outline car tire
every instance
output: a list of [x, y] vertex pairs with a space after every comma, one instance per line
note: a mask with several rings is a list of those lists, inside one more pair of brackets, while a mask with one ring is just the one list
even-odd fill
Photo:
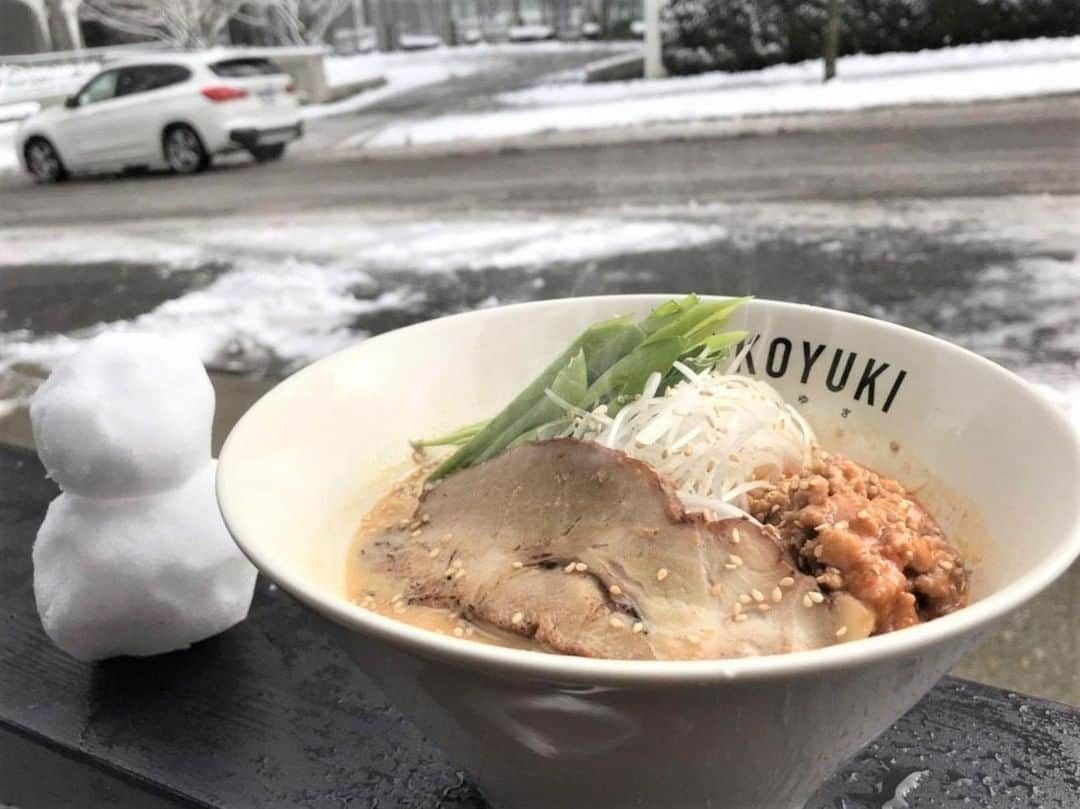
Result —
[[197, 132], [190, 126], [183, 124], [177, 124], [166, 128], [162, 138], [165, 162], [173, 173], [185, 175], [198, 173], [210, 165], [210, 156]]
[[69, 176], [66, 168], [58, 152], [51, 142], [44, 137], [36, 136], [27, 141], [24, 154], [26, 160], [27, 168], [39, 183], [53, 183], [63, 181]]
[[254, 159], [258, 163], [268, 162], [280, 159], [284, 154], [286, 148], [285, 144], [269, 144], [265, 145], [252, 147], [250, 151]]

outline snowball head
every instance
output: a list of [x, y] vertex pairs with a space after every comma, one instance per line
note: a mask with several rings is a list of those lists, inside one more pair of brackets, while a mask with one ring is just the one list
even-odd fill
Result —
[[120, 655], [144, 656], [185, 648], [190, 644], [223, 631], [247, 617], [257, 573], [228, 535], [217, 505], [214, 486], [216, 462], [209, 461], [182, 487], [162, 494], [126, 499], [95, 499], [64, 493], [51, 503], [33, 549], [34, 589], [38, 610], [46, 633], [62, 650], [79, 659], [89, 661]]
[[209, 460], [214, 402], [213, 387], [197, 355], [165, 339], [153, 335], [109, 333], [90, 340], [81, 350], [58, 365], [30, 402], [30, 410], [36, 447], [46, 470], [64, 491], [89, 497], [124, 497], [163, 492], [184, 482]]

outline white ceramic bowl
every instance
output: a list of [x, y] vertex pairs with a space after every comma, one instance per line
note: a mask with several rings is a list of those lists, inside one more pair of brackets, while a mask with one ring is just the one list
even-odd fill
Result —
[[[896, 633], [809, 652], [747, 659], [690, 662], [632, 662], [583, 659], [492, 647], [431, 633], [366, 611], [345, 599], [344, 558], [359, 518], [391, 481], [386, 470], [406, 460], [409, 437], [434, 434], [495, 412], [589, 322], [627, 311], [642, 313], [669, 296], [615, 296], [543, 302], [493, 309], [432, 321], [371, 339], [316, 363], [276, 387], [241, 419], [222, 450], [218, 475], [219, 502], [232, 535], [262, 572], [335, 626], [342, 643], [393, 703], [469, 772], [497, 809], [701, 809], [798, 809], [833, 770], [912, 706], [998, 618], [1030, 599], [1066, 569], [1080, 550], [1080, 443], [1064, 416], [1019, 378], [974, 354], [915, 331], [854, 315], [791, 304], [755, 300], [738, 318], [763, 337], [754, 353], [755, 370], [801, 406], [826, 443], [914, 486], [950, 532], [965, 539], [976, 566], [973, 605], [952, 615]], [[850, 377], [840, 384], [852, 353]]]

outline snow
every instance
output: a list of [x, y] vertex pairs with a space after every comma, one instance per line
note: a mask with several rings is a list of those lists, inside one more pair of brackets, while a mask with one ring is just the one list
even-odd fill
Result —
[[95, 498], [128, 497], [160, 493], [183, 483], [209, 460], [214, 403], [214, 390], [198, 356], [158, 336], [106, 333], [88, 342], [79, 352], [58, 365], [32, 399], [30, 410], [37, 450], [49, 476], [67, 492]]
[[501, 96], [508, 109], [483, 113], [447, 115], [426, 120], [391, 124], [366, 140], [367, 149], [395, 149], [410, 146], [500, 140], [560, 132], [572, 132], [786, 114], [844, 111], [906, 105], [972, 102], [1080, 92], [1080, 37], [993, 43], [909, 54], [859, 55], [840, 59], [837, 79], [827, 84], [819, 83], [820, 61], [778, 66], [753, 73], [715, 74], [683, 78], [585, 85], [550, 84]]
[[372, 296], [354, 293], [377, 286], [373, 276], [388, 271], [440, 275], [488, 269], [528, 272], [565, 262], [691, 246], [724, 237], [725, 229], [711, 225], [628, 216], [466, 217], [403, 222], [391, 215], [380, 223], [374, 215], [329, 211], [285, 218], [220, 220], [211, 230], [182, 219], [153, 225], [10, 229], [0, 259], [0, 266], [70, 262], [73, 255], [84, 261], [156, 262], [178, 273], [211, 262], [230, 262], [233, 268], [202, 288], [165, 302], [132, 320], [104, 323], [70, 334], [41, 335], [22, 331], [0, 333], [0, 374], [19, 362], [51, 367], [78, 348], [83, 341], [103, 332], [156, 333], [190, 349], [211, 366], [228, 368], [232, 354], [250, 357], [270, 353], [291, 369], [345, 346], [358, 339], [352, 325], [359, 316], [405, 310], [424, 302], [422, 284], [391, 284]]
[[310, 119], [355, 112], [383, 101], [391, 97], [425, 86], [467, 76], [489, 67], [496, 58], [484, 53], [479, 54], [461, 49], [441, 48], [420, 52], [373, 53], [344, 57], [328, 57], [326, 61], [327, 82], [332, 86], [375, 79], [382, 77], [387, 81], [385, 85], [339, 101], [305, 107], [303, 111], [305, 118]]
[[[15, 133], [18, 126], [18, 122], [0, 123], [0, 173], [17, 171], [20, 166], [15, 146]], [[0, 262], [4, 261], [0, 257]]]
[[48, 96], [62, 96], [71, 93], [101, 68], [101, 61], [89, 60], [84, 62], [53, 65], [36, 65], [0, 64], [0, 104], [32, 100]]
[[505, 69], [511, 57], [526, 54], [539, 54], [555, 51], [612, 47], [625, 49], [625, 45], [612, 46], [605, 43], [536, 42], [528, 44], [502, 45], [477, 45], [465, 47], [439, 47], [428, 50], [390, 53], [371, 53], [348, 56], [329, 56], [325, 62], [326, 79], [330, 87], [381, 78], [386, 78], [386, 85], [339, 101], [305, 107], [304, 116], [309, 119], [352, 113], [369, 107], [395, 96], [420, 88], [483, 72]]
[[198, 358], [173, 341], [146, 335], [105, 334], [91, 341], [56, 368], [31, 401], [30, 411], [36, 447], [50, 476], [61, 486], [62, 494], [51, 503], [33, 549], [35, 599], [45, 632], [61, 649], [84, 661], [121, 655], [148, 655], [180, 649], [224, 630], [247, 617], [257, 574], [228, 535], [216, 502], [215, 471], [210, 444], [215, 392]]
[[[257, 572], [236, 547], [226, 529], [217, 506], [214, 487], [216, 464], [210, 460], [183, 486], [156, 496], [116, 499], [95, 499], [64, 493], [51, 503], [33, 549], [35, 599], [44, 629], [53, 642], [73, 657], [89, 661], [121, 655], [145, 656], [186, 648], [195, 642], [224, 631], [247, 617]], [[116, 393], [102, 408], [117, 402]]]

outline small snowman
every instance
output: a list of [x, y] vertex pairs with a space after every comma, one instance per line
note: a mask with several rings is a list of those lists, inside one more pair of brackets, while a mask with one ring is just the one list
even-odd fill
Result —
[[35, 599], [45, 631], [60, 648], [78, 659], [90, 661], [121, 655], [146, 656], [179, 649], [228, 629], [247, 617], [257, 573], [230, 538], [220, 515], [214, 489], [216, 463], [210, 453], [214, 390], [199, 358], [158, 337], [130, 334], [107, 334], [97, 337], [55, 369], [29, 406], [35, 442], [48, 475], [59, 484], [63, 492], [51, 503], [33, 549]]

